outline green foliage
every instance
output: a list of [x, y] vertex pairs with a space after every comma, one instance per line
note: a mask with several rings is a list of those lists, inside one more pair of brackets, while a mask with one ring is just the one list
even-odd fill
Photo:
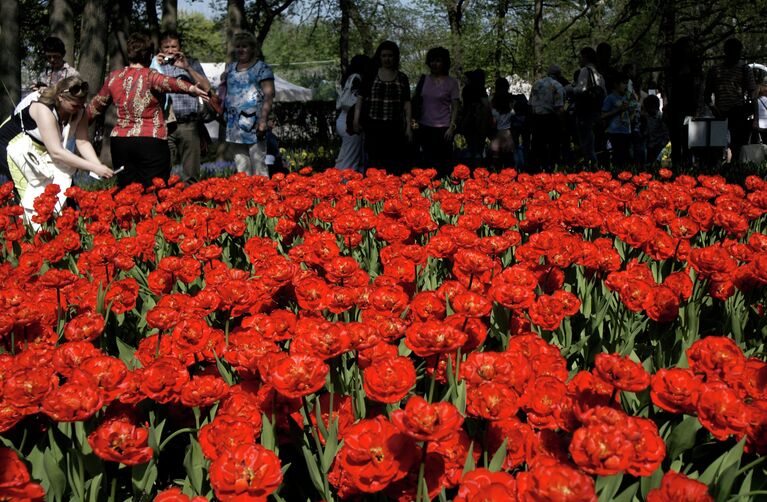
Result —
[[335, 28], [331, 22], [321, 19], [314, 23], [296, 23], [289, 20], [278, 20], [271, 29], [263, 47], [265, 59], [280, 76], [298, 85], [318, 90], [317, 100], [334, 100], [336, 95], [335, 83], [340, 80], [338, 49], [338, 42]]
[[217, 62], [224, 61], [226, 57], [226, 33], [223, 21], [207, 19], [202, 13], [180, 11], [178, 21], [178, 30], [182, 37], [182, 47], [185, 53], [203, 62]]
[[[759, 62], [767, 58], [767, 20], [764, 15], [767, 0], [740, 0], [700, 3], [692, 0], [666, 1], [607, 0], [599, 2], [551, 0], [544, 3], [541, 27], [542, 43], [539, 66], [558, 63], [567, 77], [577, 68], [579, 48], [607, 41], [613, 46], [613, 58], [619, 65], [634, 61], [642, 68], [661, 69], [665, 64], [667, 42], [688, 35], [707, 59], [719, 57], [723, 40], [734, 35], [744, 39], [746, 59]], [[509, 0], [476, 0], [463, 3], [460, 38], [452, 37], [447, 13], [454, 0], [402, 0], [383, 2], [356, 0], [355, 4], [369, 31], [373, 47], [383, 39], [395, 40], [402, 50], [402, 70], [413, 78], [427, 70], [422, 61], [428, 48], [440, 45], [447, 47], [456, 55], [460, 47], [462, 69], [485, 68], [490, 76], [516, 74], [529, 80], [535, 78], [536, 59], [533, 44], [534, 2], [513, 2]], [[339, 79], [339, 45], [340, 11], [338, 3], [298, 0], [275, 20], [264, 43], [265, 58], [287, 79], [318, 90], [318, 99], [333, 99], [334, 85]], [[187, 52], [203, 61], [222, 61], [225, 57], [226, 10], [221, 4], [211, 4], [216, 19], [208, 19], [199, 12], [179, 12], [179, 26]], [[37, 50], [40, 42], [48, 35], [48, 0], [20, 0], [22, 15], [22, 49], [25, 83], [45, 64]], [[144, 2], [133, 2], [131, 30], [146, 30], [148, 20]], [[352, 21], [350, 31], [350, 55], [362, 52], [364, 45], [359, 28]], [[70, 0], [76, 31], [80, 25], [84, 0]], [[245, 2], [248, 21], [258, 23], [259, 15], [257, 2]], [[664, 30], [663, 19], [674, 14], [674, 31]], [[80, 44], [75, 40], [75, 53]]]
[[41, 51], [41, 43], [49, 34], [47, 0], [19, 0], [21, 14], [20, 21], [22, 69], [22, 87], [27, 87], [46, 64]]

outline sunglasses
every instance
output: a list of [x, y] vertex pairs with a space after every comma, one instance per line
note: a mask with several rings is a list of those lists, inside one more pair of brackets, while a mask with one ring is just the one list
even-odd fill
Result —
[[89, 89], [89, 85], [86, 81], [81, 83], [73, 85], [67, 89], [67, 93], [73, 96], [77, 96], [81, 94], [86, 95]]

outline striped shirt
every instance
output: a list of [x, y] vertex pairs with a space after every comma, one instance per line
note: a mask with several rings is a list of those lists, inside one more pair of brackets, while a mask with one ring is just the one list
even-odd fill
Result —
[[709, 100], [712, 93], [714, 97], [713, 102], [720, 112], [725, 113], [744, 104], [746, 95], [752, 95], [756, 88], [753, 73], [745, 63], [739, 63], [733, 66], [717, 65], [711, 68], [707, 76], [706, 89], [706, 99]]

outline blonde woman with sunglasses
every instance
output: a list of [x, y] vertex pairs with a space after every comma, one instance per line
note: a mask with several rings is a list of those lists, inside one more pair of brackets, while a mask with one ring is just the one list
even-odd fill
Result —
[[[57, 183], [61, 189], [59, 197], [62, 206], [65, 200], [63, 193], [71, 184], [72, 175], [79, 169], [90, 171], [103, 178], [110, 178], [113, 174], [112, 170], [101, 163], [88, 138], [88, 121], [83, 119], [88, 90], [88, 84], [78, 77], [69, 77], [60, 81], [54, 86], [44, 89], [37, 100], [13, 115], [0, 126], [0, 181], [12, 181], [19, 199], [27, 211], [32, 211], [32, 201], [51, 183]], [[50, 175], [31, 176], [30, 170], [14, 162], [9, 150], [21, 139], [28, 140], [29, 152], [46, 164], [44, 171]]]

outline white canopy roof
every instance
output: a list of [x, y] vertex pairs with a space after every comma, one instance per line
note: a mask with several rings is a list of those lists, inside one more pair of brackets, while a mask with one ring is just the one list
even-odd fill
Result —
[[[308, 101], [312, 99], [314, 93], [311, 89], [296, 85], [283, 79], [276, 74], [274, 83], [276, 94], [275, 101]], [[217, 89], [220, 83], [220, 78], [225, 69], [225, 63], [201, 63], [204, 71], [214, 89]]]

